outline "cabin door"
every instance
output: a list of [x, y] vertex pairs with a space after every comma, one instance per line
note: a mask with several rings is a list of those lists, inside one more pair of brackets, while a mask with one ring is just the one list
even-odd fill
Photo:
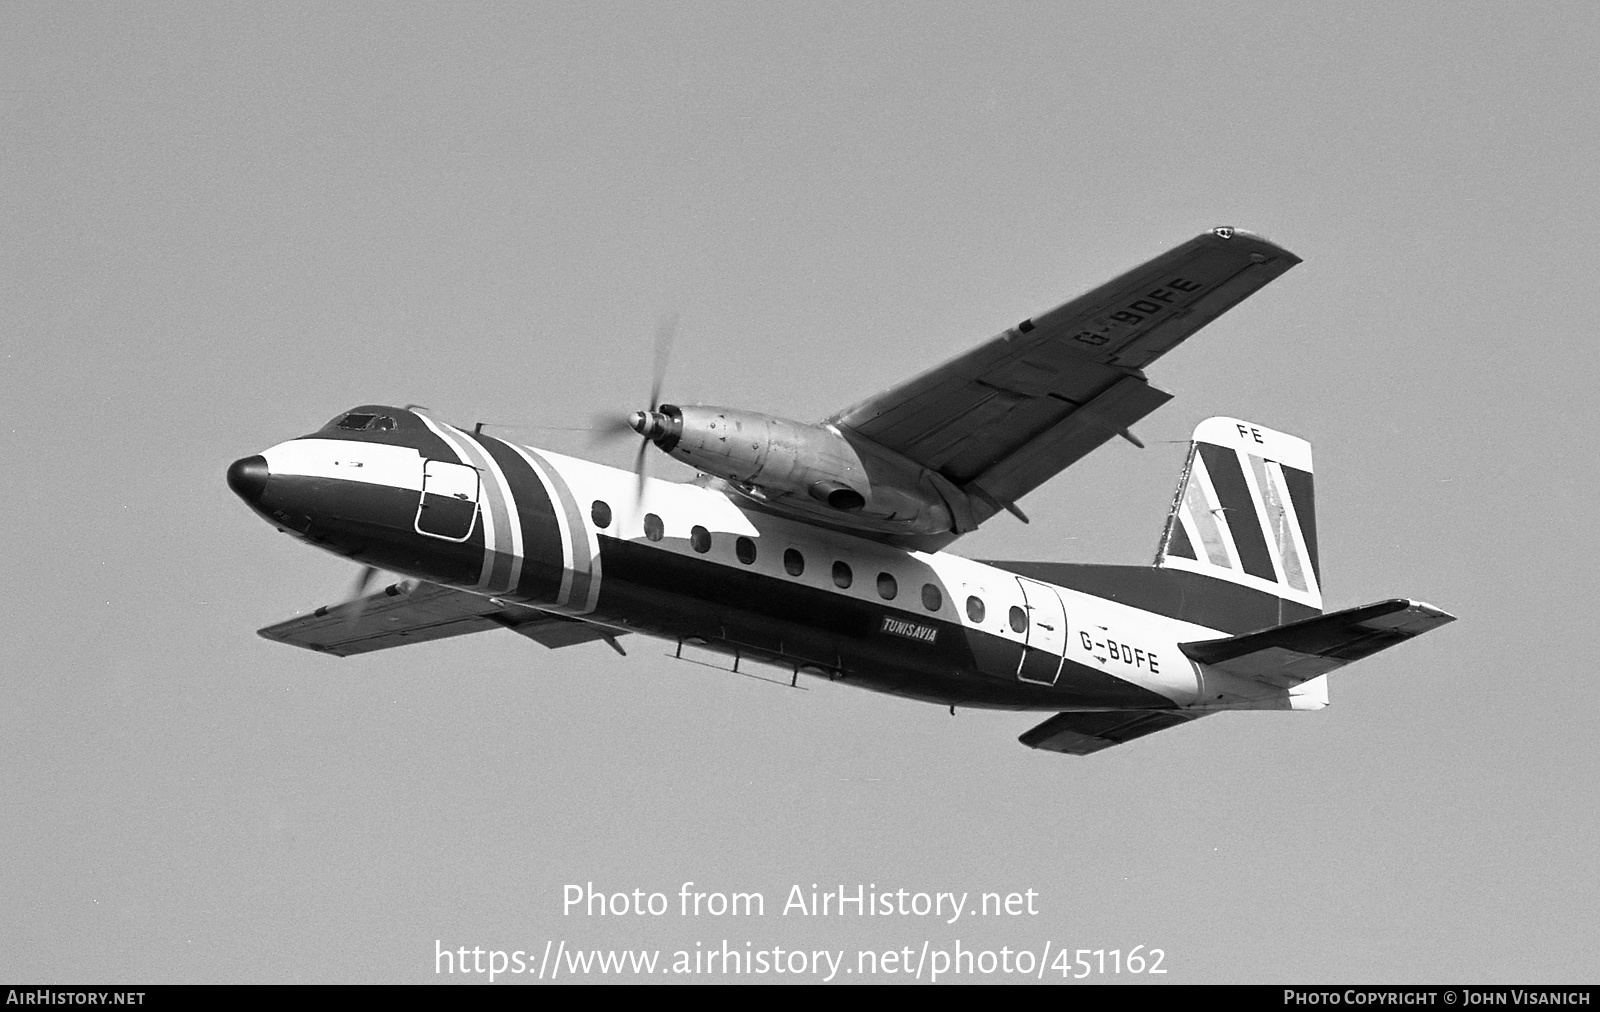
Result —
[[1067, 631], [1067, 623], [1063, 604], [1055, 589], [1045, 584], [1017, 577], [1025, 599], [1028, 616], [1025, 651], [1017, 673], [1018, 680], [1046, 685], [1054, 685], [1063, 666]]
[[426, 460], [424, 468], [423, 488], [414, 527], [420, 533], [455, 542], [465, 541], [471, 535], [477, 518], [479, 493], [479, 475], [476, 469], [459, 464], [435, 460]]

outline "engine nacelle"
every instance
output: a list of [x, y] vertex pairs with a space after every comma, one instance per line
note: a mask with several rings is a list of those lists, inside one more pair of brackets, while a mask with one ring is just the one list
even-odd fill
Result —
[[668, 404], [656, 412], [638, 412], [632, 418], [633, 427], [667, 453], [697, 469], [739, 484], [754, 486], [771, 493], [805, 494], [836, 509], [851, 511], [863, 509], [871, 486], [858, 455], [850, 444], [834, 430], [753, 412], [709, 406], [680, 407]]
[[[658, 410], [635, 412], [629, 424], [667, 454], [703, 472], [722, 478], [754, 498], [782, 503], [786, 508], [820, 516], [848, 514], [848, 526], [901, 534], [937, 534], [953, 529], [952, 513], [937, 483], [920, 467], [869, 447], [859, 448], [830, 426], [803, 423], [754, 412], [710, 406], [661, 405]], [[946, 483], [943, 493], [959, 495]]]

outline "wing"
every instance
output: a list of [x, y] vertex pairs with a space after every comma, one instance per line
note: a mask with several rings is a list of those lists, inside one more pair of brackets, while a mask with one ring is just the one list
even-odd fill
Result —
[[1426, 604], [1402, 599], [1394, 599], [1310, 618], [1231, 638], [1180, 643], [1181, 652], [1197, 662], [1285, 689], [1326, 673], [1454, 621], [1454, 616]]
[[829, 419], [850, 439], [865, 439], [940, 474], [986, 507], [979, 520], [1014, 502], [1115, 435], [1131, 436], [1128, 428], [1172, 396], [1147, 384], [1142, 369], [1187, 337], [1300, 261], [1290, 252], [1258, 236], [1230, 228], [1215, 228], [1082, 296], [1021, 323], [992, 340], [909, 381], [877, 395]]
[[515, 605], [497, 603], [491, 599], [429, 583], [402, 582], [358, 600], [319, 609], [309, 614], [258, 630], [264, 638], [342, 657], [504, 627], [552, 648], [605, 639], [616, 649], [615, 638], [619, 633], [608, 628]]
[[1135, 710], [1096, 712], [1061, 712], [1019, 736], [1019, 741], [1032, 748], [1076, 755], [1086, 755], [1198, 719], [1206, 713], [1169, 710]]

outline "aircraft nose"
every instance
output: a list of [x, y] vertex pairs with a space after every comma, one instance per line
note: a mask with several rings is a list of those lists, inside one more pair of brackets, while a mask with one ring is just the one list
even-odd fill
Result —
[[227, 470], [227, 484], [241, 498], [251, 505], [257, 504], [264, 491], [270, 476], [270, 471], [266, 459], [259, 454], [234, 461]]

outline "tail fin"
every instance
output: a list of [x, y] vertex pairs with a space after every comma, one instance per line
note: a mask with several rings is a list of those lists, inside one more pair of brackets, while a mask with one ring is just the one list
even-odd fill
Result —
[[1216, 416], [1200, 423], [1194, 431], [1187, 461], [1157, 553], [1156, 567], [1182, 570], [1266, 592], [1320, 611], [1322, 606], [1314, 504], [1311, 445], [1305, 440], [1237, 419]]

